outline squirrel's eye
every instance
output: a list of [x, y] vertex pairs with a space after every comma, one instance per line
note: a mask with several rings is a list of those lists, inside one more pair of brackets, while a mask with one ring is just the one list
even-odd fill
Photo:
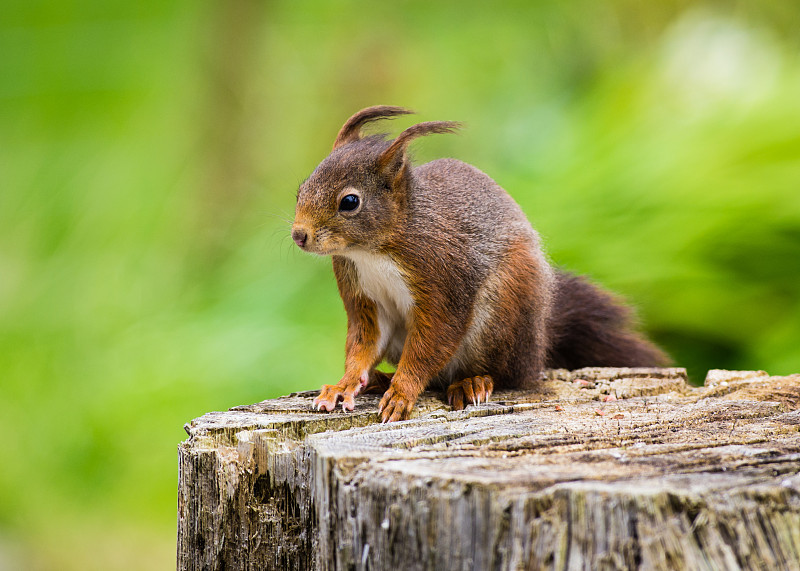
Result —
[[344, 196], [341, 200], [339, 204], [339, 211], [347, 212], [357, 209], [360, 203], [360, 200], [358, 196], [354, 194], [349, 194]]

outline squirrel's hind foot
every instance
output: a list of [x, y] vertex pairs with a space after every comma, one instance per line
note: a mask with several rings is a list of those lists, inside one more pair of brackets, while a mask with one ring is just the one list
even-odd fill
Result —
[[447, 400], [454, 410], [463, 410], [467, 404], [479, 405], [481, 402], [488, 403], [494, 387], [493, 381], [491, 376], [485, 375], [466, 378], [460, 381], [453, 382], [447, 389]]

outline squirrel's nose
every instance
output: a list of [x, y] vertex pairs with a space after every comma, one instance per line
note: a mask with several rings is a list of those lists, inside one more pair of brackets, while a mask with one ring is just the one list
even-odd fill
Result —
[[299, 247], [304, 248], [308, 238], [308, 234], [305, 230], [298, 228], [292, 229], [292, 238]]

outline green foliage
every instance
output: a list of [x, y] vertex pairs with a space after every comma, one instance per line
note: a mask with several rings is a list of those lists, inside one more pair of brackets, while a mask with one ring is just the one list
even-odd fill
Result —
[[422, 113], [389, 124], [393, 132], [416, 120], [463, 119], [469, 126], [461, 136], [429, 138], [413, 145], [420, 161], [448, 154], [480, 166], [515, 196], [542, 234], [554, 262], [591, 277], [635, 302], [645, 326], [699, 382], [709, 367], [765, 369], [778, 375], [800, 371], [800, 66], [795, 26], [800, 10], [792, 1], [749, 3], [728, 11], [713, 4], [606, 2], [548, 3], [411, 2], [366, 8], [354, 2], [113, 3], [87, 0], [51, 3], [6, 2], [0, 33], [0, 419], [5, 460], [0, 476], [0, 565], [69, 569], [169, 567], [174, 551], [176, 454], [183, 423], [203, 413], [336, 381], [342, 369], [344, 316], [327, 261], [300, 254], [288, 238], [295, 188], [327, 152], [340, 124], [357, 108], [376, 103], [403, 104]]

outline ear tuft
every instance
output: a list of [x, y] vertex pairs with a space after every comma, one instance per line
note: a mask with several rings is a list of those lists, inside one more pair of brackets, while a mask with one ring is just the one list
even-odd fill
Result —
[[379, 164], [382, 169], [393, 163], [402, 157], [409, 143], [415, 138], [431, 134], [438, 134], [453, 133], [462, 127], [462, 123], [449, 121], [433, 121], [431, 122], [425, 122], [414, 125], [403, 131], [379, 157]]
[[401, 107], [393, 106], [379, 105], [366, 108], [359, 111], [349, 118], [342, 127], [337, 136], [333, 146], [333, 150], [347, 143], [359, 140], [361, 127], [367, 123], [381, 119], [388, 118], [392, 118], [396, 116], [415, 113], [412, 111]]

